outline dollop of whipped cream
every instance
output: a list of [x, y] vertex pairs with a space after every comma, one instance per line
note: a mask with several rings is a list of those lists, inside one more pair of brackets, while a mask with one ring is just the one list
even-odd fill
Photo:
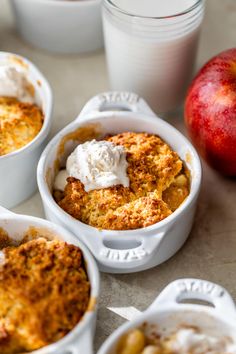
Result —
[[235, 344], [229, 343], [228, 339], [223, 337], [218, 338], [207, 335], [203, 333], [200, 333], [195, 330], [190, 328], [182, 329], [176, 332], [175, 339], [171, 343], [171, 349], [178, 353], [185, 354], [189, 354], [190, 352], [193, 354], [217, 354], [221, 353], [234, 354], [236, 353], [236, 348]]
[[106, 188], [120, 184], [125, 187], [129, 187], [129, 179], [126, 172], [128, 164], [126, 158], [126, 153], [123, 146], [119, 146], [107, 141], [100, 141], [92, 140], [79, 145], [76, 148], [67, 159], [66, 169], [69, 175], [81, 181], [84, 185], [85, 191], [88, 192], [92, 190]]
[[0, 66], [0, 96], [7, 97], [14, 97], [18, 99], [19, 101], [32, 103], [34, 102], [34, 98], [30, 89], [32, 85], [28, 80], [25, 73], [24, 72], [19, 70], [15, 67], [14, 66], [2, 65], [4, 66]]
[[54, 183], [54, 189], [61, 191], [64, 191], [65, 187], [67, 183], [67, 179], [69, 176], [68, 172], [64, 169], [60, 171], [59, 172], [56, 177]]

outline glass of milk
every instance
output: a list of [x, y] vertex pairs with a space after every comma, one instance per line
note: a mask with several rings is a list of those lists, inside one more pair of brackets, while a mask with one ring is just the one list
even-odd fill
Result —
[[204, 14], [204, 0], [104, 0], [103, 7], [103, 19], [106, 53], [111, 89], [132, 91], [145, 98], [155, 112], [162, 113], [172, 111], [181, 104], [192, 76], [197, 49], [200, 29]]

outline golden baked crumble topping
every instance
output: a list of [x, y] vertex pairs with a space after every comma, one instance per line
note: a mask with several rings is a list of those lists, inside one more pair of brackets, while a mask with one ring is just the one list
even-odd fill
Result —
[[43, 123], [43, 115], [41, 110], [36, 104], [19, 102], [16, 98], [0, 97], [0, 156], [8, 154], [21, 148], [31, 142], [40, 131], [42, 127]]
[[121, 145], [125, 148], [128, 164], [127, 173], [131, 184], [128, 188], [120, 185], [98, 190], [93, 190], [89, 192], [85, 192], [83, 184], [77, 179], [70, 177], [67, 180], [67, 184], [64, 193], [59, 193], [55, 191], [54, 196], [61, 208], [75, 218], [87, 224], [101, 229], [118, 230], [123, 230], [136, 229], [149, 226], [162, 220], [171, 214], [184, 200], [189, 193], [189, 179], [187, 171], [177, 153], [172, 150], [162, 139], [155, 135], [144, 133], [125, 132], [114, 136], [108, 137], [105, 139], [117, 145]]
[[77, 247], [58, 240], [48, 241], [42, 237], [22, 244], [16, 247], [12, 246], [3, 249], [4, 259], [0, 266], [0, 354], [12, 354], [25, 352], [29, 352], [47, 345], [60, 339], [68, 333], [80, 321], [88, 307], [90, 295], [90, 286], [86, 272], [83, 258], [81, 250]]

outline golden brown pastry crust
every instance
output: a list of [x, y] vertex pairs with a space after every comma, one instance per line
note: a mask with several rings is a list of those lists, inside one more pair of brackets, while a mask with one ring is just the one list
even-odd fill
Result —
[[0, 97], [0, 156], [8, 154], [21, 148], [26, 145], [34, 139], [41, 129], [43, 124], [43, 115], [41, 109], [35, 104], [19, 102], [16, 98]]
[[0, 354], [11, 354], [31, 351], [42, 347], [60, 339], [65, 335], [80, 321], [88, 306], [90, 294], [90, 287], [84, 265], [83, 257], [79, 248], [61, 241], [47, 241], [43, 238], [39, 238], [25, 243], [17, 247], [8, 247], [3, 250], [5, 255], [5, 262], [0, 268]]
[[130, 187], [126, 188], [120, 185], [104, 189], [96, 190], [85, 192], [83, 184], [77, 179], [70, 177], [67, 180], [67, 184], [64, 194], [60, 200], [56, 191], [55, 198], [58, 203], [64, 210], [75, 218], [87, 224], [101, 229], [122, 230], [136, 229], [148, 226], [160, 221], [171, 214], [175, 209], [183, 200], [179, 201], [172, 201], [167, 192], [166, 199], [162, 198], [163, 192], [169, 188], [183, 169], [182, 162], [176, 153], [161, 139], [157, 136], [151, 134], [142, 133], [125, 132], [105, 139], [117, 145], [123, 145], [127, 154], [128, 167], [127, 171], [130, 181]]

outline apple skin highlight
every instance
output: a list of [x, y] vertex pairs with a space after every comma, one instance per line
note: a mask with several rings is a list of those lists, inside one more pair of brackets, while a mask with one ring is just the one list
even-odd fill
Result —
[[236, 47], [223, 52], [213, 58], [204, 65], [195, 78], [189, 88], [185, 103], [185, 122], [190, 138], [200, 154], [212, 167], [221, 173], [228, 176], [236, 176]]

